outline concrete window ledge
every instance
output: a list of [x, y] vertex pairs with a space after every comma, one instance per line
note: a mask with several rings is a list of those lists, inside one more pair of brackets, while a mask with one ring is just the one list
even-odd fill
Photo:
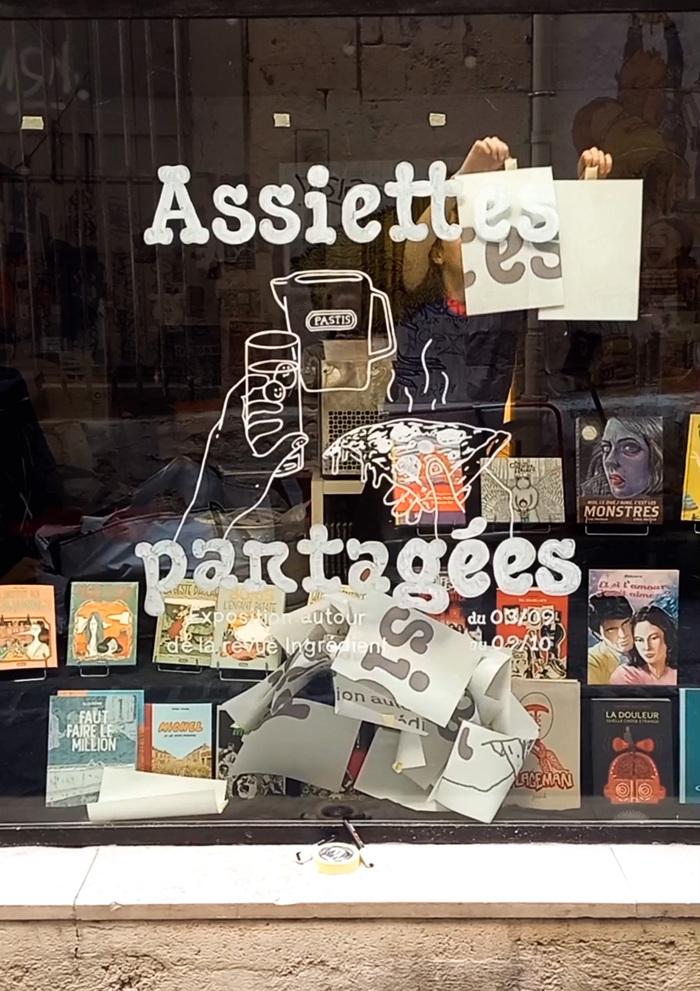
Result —
[[601, 919], [700, 918], [700, 846], [577, 845], [546, 844], [438, 845], [386, 844], [365, 848], [374, 867], [343, 876], [320, 876], [312, 863], [297, 865], [294, 846], [176, 847], [92, 847], [80, 849], [16, 848], [0, 849], [0, 921], [109, 920], [340, 919]]

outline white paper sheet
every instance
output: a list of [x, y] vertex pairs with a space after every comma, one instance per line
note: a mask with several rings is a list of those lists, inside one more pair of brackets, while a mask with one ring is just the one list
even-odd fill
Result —
[[296, 779], [329, 791], [337, 791], [341, 788], [346, 769], [353, 750], [361, 721], [336, 716], [333, 708], [317, 702], [295, 699], [277, 714], [269, 717], [256, 730], [246, 735], [236, 761], [236, 774], [259, 773], [274, 774]]
[[383, 696], [378, 689], [362, 682], [354, 682], [333, 671], [335, 698], [335, 711], [337, 715], [361, 720], [390, 728], [398, 729], [421, 736], [426, 733], [427, 721], [409, 710], [390, 703], [385, 692]]
[[[460, 186], [458, 198], [459, 219], [463, 229], [462, 254], [468, 315], [474, 315], [561, 305], [564, 301], [562, 270], [566, 278], [567, 271], [563, 263], [559, 263], [559, 226], [552, 170], [548, 167], [456, 176]], [[483, 215], [479, 205], [492, 190], [509, 208], [494, 212], [493, 223], [500, 223], [503, 231], [497, 243], [486, 240], [476, 232], [483, 229], [478, 218]], [[542, 243], [528, 239], [541, 237], [541, 233], [534, 230], [525, 209], [535, 196], [552, 218], [548, 225], [554, 234]], [[539, 217], [533, 215], [535, 229], [539, 226]]]
[[399, 743], [400, 732], [379, 727], [374, 737], [355, 783], [355, 790], [375, 798], [393, 801], [413, 810], [423, 812], [438, 812], [443, 810], [440, 804], [430, 798], [427, 791], [421, 788], [408, 778], [405, 773], [396, 773], [393, 768]]
[[510, 714], [512, 693], [510, 689], [511, 675], [510, 669], [511, 659], [510, 652], [487, 646], [480, 655], [477, 668], [469, 682], [469, 691], [477, 707], [481, 724], [499, 732], [508, 733], [510, 726]]
[[426, 736], [421, 738], [422, 751], [424, 762], [423, 766], [404, 767], [402, 773], [409, 778], [419, 787], [429, 792], [443, 772], [453, 747], [456, 734], [432, 723], [427, 723], [428, 732]]
[[564, 305], [540, 310], [537, 317], [544, 321], [563, 320], [636, 321], [638, 317], [642, 218], [642, 180], [607, 180], [603, 181], [555, 181], [557, 203], [561, 222], [561, 253], [564, 276]]
[[363, 624], [354, 624], [333, 661], [332, 670], [353, 681], [376, 686], [378, 695], [388, 693], [392, 702], [440, 725], [445, 725], [451, 717], [478, 662], [478, 652], [465, 652], [463, 636], [418, 610], [402, 609], [390, 596], [374, 594], [363, 602], [365, 616]]
[[538, 733], [537, 726], [518, 704], [513, 707], [519, 734], [506, 735], [471, 723], [463, 722], [443, 774], [431, 792], [430, 799], [436, 801], [450, 809], [485, 823], [491, 822], [505, 799]]
[[134, 819], [152, 819], [220, 814], [226, 806], [226, 782], [200, 778], [192, 778], [115, 768], [108, 766], [104, 768], [98, 801], [87, 805], [88, 818], [92, 822], [104, 822]]
[[407, 769], [417, 769], [425, 767], [426, 763], [426, 758], [423, 750], [421, 737], [411, 733], [400, 731], [399, 738], [395, 760], [393, 766], [393, 770], [397, 773], [401, 773]]
[[286, 670], [286, 663], [283, 667], [272, 673], [263, 680], [228, 700], [221, 706], [241, 729], [247, 732], [255, 728], [261, 722], [268, 710], [278, 680], [276, 676], [280, 670]]

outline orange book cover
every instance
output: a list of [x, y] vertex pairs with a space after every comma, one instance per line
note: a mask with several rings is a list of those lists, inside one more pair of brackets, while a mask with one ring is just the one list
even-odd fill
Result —
[[393, 512], [396, 523], [434, 522], [437, 513], [439, 524], [454, 525], [464, 523], [465, 517], [464, 501], [466, 496], [463, 471], [456, 452], [447, 449], [424, 452], [419, 450], [406, 452], [399, 450], [393, 454], [394, 496]]
[[512, 651], [512, 673], [514, 677], [529, 678], [558, 679], [566, 678], [568, 645], [568, 596], [551, 596], [539, 590], [532, 590], [522, 595], [509, 595], [499, 590], [497, 596], [496, 635], [493, 645]]
[[46, 585], [2, 585], [0, 589], [0, 670], [58, 667], [54, 589]]

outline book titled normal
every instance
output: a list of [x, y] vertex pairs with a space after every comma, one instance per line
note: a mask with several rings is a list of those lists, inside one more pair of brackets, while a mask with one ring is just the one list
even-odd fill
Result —
[[673, 775], [674, 771], [673, 746], [672, 703], [670, 699], [629, 699], [617, 698], [592, 698], [592, 746], [594, 795], [605, 799], [619, 811], [629, 807], [644, 807], [647, 813], [653, 814], [653, 807], [674, 795]]
[[46, 792], [46, 806], [77, 806], [96, 801], [99, 794], [103, 770], [107, 766], [136, 769], [138, 756], [139, 728], [142, 705], [142, 693], [113, 691], [102, 693], [92, 691], [88, 693], [57, 696], [50, 698]]

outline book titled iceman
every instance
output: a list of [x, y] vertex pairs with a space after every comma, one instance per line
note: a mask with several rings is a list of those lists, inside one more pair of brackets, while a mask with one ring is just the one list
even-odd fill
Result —
[[110, 766], [135, 769], [137, 765], [139, 714], [138, 692], [110, 693], [76, 696], [57, 696], [50, 699], [46, 793], [46, 806], [76, 806], [96, 801], [99, 794], [104, 766]]

